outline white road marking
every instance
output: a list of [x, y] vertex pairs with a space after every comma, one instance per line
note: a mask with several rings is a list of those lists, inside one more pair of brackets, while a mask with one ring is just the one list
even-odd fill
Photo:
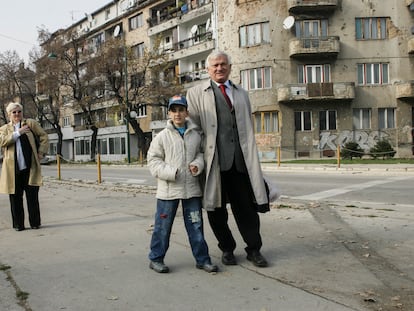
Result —
[[301, 196], [292, 197], [292, 199], [309, 200], [320, 200], [346, 193], [356, 190], [360, 190], [372, 187], [379, 185], [408, 179], [413, 178], [410, 176], [406, 176], [402, 177], [394, 177], [387, 179], [376, 180], [364, 183], [351, 185], [350, 186], [332, 189], [315, 193]]

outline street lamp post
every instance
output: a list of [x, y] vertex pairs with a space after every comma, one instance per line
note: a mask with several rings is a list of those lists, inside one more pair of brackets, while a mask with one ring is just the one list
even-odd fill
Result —
[[[124, 65], [125, 79], [125, 83], [124, 87], [125, 89], [125, 93], [124, 97], [126, 109], [127, 114], [129, 114], [128, 95], [128, 69], [126, 47], [125, 42], [123, 42], [123, 55]], [[128, 164], [131, 164], [130, 143], [129, 118], [131, 117], [128, 115], [129, 116], [124, 117], [126, 126], [127, 136], [127, 158]]]

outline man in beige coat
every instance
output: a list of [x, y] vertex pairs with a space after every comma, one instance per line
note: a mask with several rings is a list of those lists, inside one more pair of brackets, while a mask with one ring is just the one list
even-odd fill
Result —
[[[42, 184], [42, 179], [40, 161], [46, 153], [48, 148], [48, 135], [34, 119], [23, 119], [23, 106], [19, 103], [10, 103], [6, 109], [10, 122], [0, 128], [0, 143], [3, 153], [3, 161], [0, 179], [0, 193], [4, 193], [9, 194], [13, 224], [13, 228], [17, 231], [21, 231], [25, 229], [24, 222], [23, 194], [25, 191], [30, 225], [34, 229], [38, 229], [41, 225], [38, 194], [39, 188]], [[37, 146], [35, 136], [37, 137], [40, 146]]]
[[239, 86], [234, 84], [228, 79], [231, 71], [231, 59], [225, 52], [214, 52], [207, 57], [206, 67], [210, 76], [210, 81], [203, 82], [188, 90], [187, 95], [190, 118], [204, 131], [204, 147], [205, 173], [203, 200], [204, 207], [208, 212], [209, 223], [218, 241], [218, 245], [222, 252], [222, 262], [227, 265], [233, 265], [238, 264], [234, 255], [236, 244], [228, 224], [228, 214], [226, 205], [229, 201], [239, 230], [246, 245], [247, 259], [259, 267], [267, 267], [267, 262], [260, 252], [262, 244], [260, 232], [260, 223], [257, 211], [268, 211], [268, 199], [257, 150], [252, 122], [251, 107], [247, 92]]

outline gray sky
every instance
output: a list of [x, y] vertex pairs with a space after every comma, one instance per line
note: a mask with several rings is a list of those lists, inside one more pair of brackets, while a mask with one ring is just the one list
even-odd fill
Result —
[[91, 13], [111, 2], [111, 0], [0, 0], [0, 54], [8, 50], [15, 50], [27, 63], [29, 50], [38, 45], [37, 38], [37, 29], [43, 26], [51, 32], [53, 32], [61, 28], [65, 28], [85, 17], [85, 13]]

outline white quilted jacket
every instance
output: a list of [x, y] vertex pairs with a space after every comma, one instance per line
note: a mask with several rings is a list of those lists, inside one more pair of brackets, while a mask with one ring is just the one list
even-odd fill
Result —
[[[202, 193], [198, 175], [203, 171], [204, 167], [203, 153], [201, 151], [201, 137], [195, 124], [187, 120], [187, 128], [183, 138], [174, 127], [172, 121], [168, 119], [167, 127], [156, 136], [151, 143], [149, 150], [147, 154], [148, 166], [152, 175], [157, 179], [157, 187], [156, 198], [165, 200], [180, 199], [187, 199], [193, 197], [201, 197]], [[193, 176], [189, 169], [190, 164], [198, 166], [198, 172], [196, 176]]]

